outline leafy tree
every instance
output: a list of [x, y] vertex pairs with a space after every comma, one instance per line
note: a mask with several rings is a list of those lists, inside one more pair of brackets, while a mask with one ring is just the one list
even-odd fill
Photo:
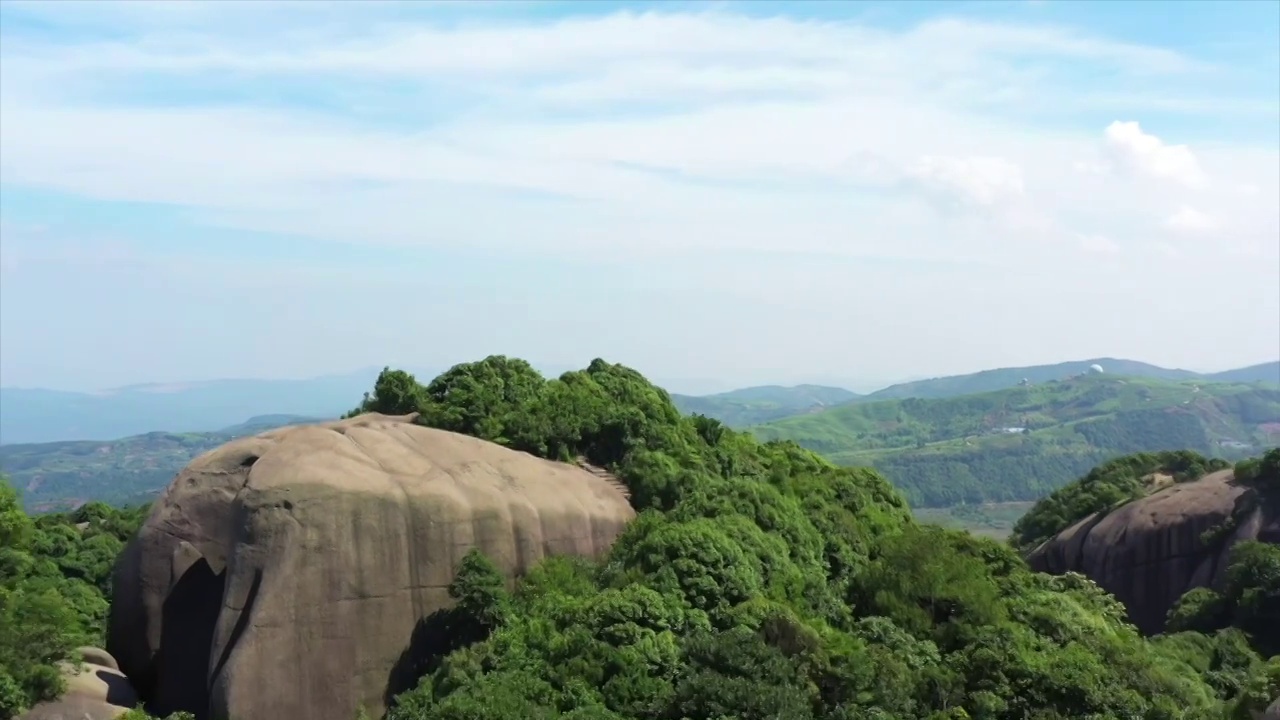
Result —
[[494, 564], [477, 549], [471, 549], [464, 557], [448, 589], [449, 594], [456, 602], [454, 610], [456, 632], [465, 644], [481, 641], [507, 620], [510, 612], [510, 599], [503, 576]]
[[1208, 587], [1197, 587], [1185, 593], [1170, 610], [1166, 623], [1166, 630], [1172, 633], [1191, 631], [1203, 633], [1211, 633], [1229, 625], [1231, 618], [1231, 608], [1221, 594]]
[[[1189, 632], [1209, 644], [1147, 641], [1126, 621], [1124, 609], [1095, 584], [1078, 575], [1051, 577], [1032, 573], [1012, 547], [914, 523], [904, 499], [874, 470], [837, 467], [792, 442], [762, 442], [703, 417], [680, 417], [667, 396], [630, 369], [596, 360], [586, 370], [543, 381], [519, 362], [497, 357], [454, 369], [426, 389], [403, 391], [422, 412], [421, 421], [476, 434], [550, 458], [581, 457], [612, 470], [625, 482], [640, 513], [600, 562], [553, 557], [531, 569], [508, 596], [475, 559], [455, 610], [487, 621], [421, 677], [417, 686], [400, 695], [391, 719], [532, 717], [622, 720], [929, 718], [1208, 718], [1242, 694], [1259, 661], [1250, 645]], [[1217, 465], [1191, 452], [1126, 457], [1089, 473], [1082, 488], [1060, 494], [1041, 517], [1023, 527], [1028, 542], [1082, 515], [1137, 495], [1144, 475], [1159, 469], [1188, 479]], [[1240, 577], [1268, 577], [1264, 562]]]
[[1240, 461], [1234, 467], [1234, 475], [1237, 480], [1253, 485], [1269, 492], [1273, 491], [1280, 492], [1280, 448], [1274, 448], [1269, 450], [1259, 458], [1252, 458]]
[[70, 658], [75, 646], [102, 643], [111, 567], [122, 546], [121, 537], [132, 533], [142, 515], [139, 509], [121, 511], [96, 503], [88, 504], [75, 513], [43, 516], [34, 520], [23, 512], [16, 490], [0, 476], [0, 717], [11, 717], [41, 701], [55, 699], [66, 686], [56, 665]]

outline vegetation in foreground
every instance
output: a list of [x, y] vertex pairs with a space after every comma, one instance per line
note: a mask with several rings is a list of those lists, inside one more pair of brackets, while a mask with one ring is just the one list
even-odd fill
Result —
[[1280, 387], [1087, 375], [1067, 380], [966, 396], [932, 400], [914, 399], [851, 403], [818, 413], [788, 418], [750, 429], [763, 440], [791, 440], [842, 465], [876, 467], [896, 485], [914, 507], [943, 507], [1038, 500], [1111, 458], [1125, 454], [1186, 449], [1203, 455], [1237, 459], [1280, 441]]
[[[456, 367], [425, 386], [403, 372], [385, 371], [359, 409], [396, 413], [419, 411], [423, 422], [557, 459], [581, 455], [612, 470], [628, 485], [640, 515], [600, 563], [552, 558], [537, 566], [510, 591], [490, 563], [476, 552], [467, 557], [450, 589], [457, 606], [424, 619], [423, 625], [445, 630], [446, 642], [416, 654], [418, 677], [398, 694], [391, 720], [495, 720], [511, 718], [597, 720], [941, 718], [1245, 718], [1280, 689], [1280, 659], [1262, 660], [1266, 626], [1247, 619], [1280, 594], [1280, 547], [1244, 545], [1231, 565], [1232, 582], [1213, 625], [1146, 640], [1124, 621], [1124, 609], [1094, 584], [1079, 575], [1052, 577], [1030, 572], [1011, 546], [914, 522], [901, 496], [873, 470], [838, 467], [791, 443], [762, 443], [708, 418], [681, 416], [664, 393], [627, 368], [596, 361], [585, 370], [546, 381], [522, 361], [496, 357]], [[6, 542], [0, 634], [0, 683], [11, 703], [28, 703], [50, 693], [52, 663], [99, 629], [106, 596], [100, 575], [60, 559], [92, 541], [118, 551], [119, 535], [101, 541], [73, 525], [82, 515], [29, 519], [6, 490], [0, 520]], [[86, 594], [83, 614], [65, 598]], [[45, 543], [47, 533], [67, 539], [63, 546]], [[62, 583], [57, 592], [43, 592], [42, 583]]]
[[54, 663], [68, 658], [76, 646], [103, 646], [112, 567], [124, 544], [140, 524], [147, 508], [116, 509], [94, 501], [71, 513], [29, 517], [20, 507], [14, 487], [0, 477], [0, 718], [9, 718], [38, 701], [56, 698], [64, 687]]

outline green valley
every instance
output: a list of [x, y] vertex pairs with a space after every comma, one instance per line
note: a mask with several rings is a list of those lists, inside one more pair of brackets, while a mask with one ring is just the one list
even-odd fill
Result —
[[934, 399], [912, 398], [848, 404], [821, 412], [779, 420], [751, 428], [763, 440], [792, 440], [843, 465], [871, 465], [893, 480], [915, 506], [930, 507], [1036, 500], [1115, 455], [1180, 448], [1233, 459], [1280, 442], [1280, 387], [1263, 384], [1212, 383], [1090, 374], [1068, 379], [958, 397]]

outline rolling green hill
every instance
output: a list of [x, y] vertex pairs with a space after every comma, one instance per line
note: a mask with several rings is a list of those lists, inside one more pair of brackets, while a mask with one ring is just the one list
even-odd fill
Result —
[[1123, 376], [1170, 380], [1198, 379], [1199, 375], [1192, 371], [1165, 368], [1137, 361], [1112, 358], [1097, 358], [1047, 365], [992, 369], [970, 374], [940, 377], [896, 384], [862, 396], [861, 401], [866, 402], [891, 399], [956, 397], [1017, 387], [1024, 381], [1037, 384], [1060, 380], [1088, 372], [1093, 365], [1099, 365], [1109, 374]]
[[925, 507], [1034, 500], [1054, 490], [1114, 455], [1184, 448], [1208, 455], [1236, 458], [1280, 442], [1280, 386], [1160, 380], [1109, 375], [1087, 375], [1071, 379], [952, 398], [891, 400], [855, 403], [804, 416], [787, 418], [751, 428], [760, 439], [793, 440], [844, 465], [872, 465], [894, 481], [915, 505]]
[[1195, 380], [1207, 382], [1262, 383], [1280, 384], [1280, 360], [1214, 373], [1199, 373], [1187, 370], [1166, 368], [1138, 361], [1113, 358], [1096, 358], [1048, 365], [993, 369], [969, 374], [926, 379], [896, 384], [859, 397], [857, 402], [871, 402], [890, 399], [955, 397], [1016, 387], [1025, 382], [1036, 384], [1065, 379], [1089, 372], [1092, 366], [1098, 365], [1109, 375], [1174, 381]]
[[1246, 367], [1229, 370], [1204, 376], [1206, 379], [1219, 382], [1232, 382], [1249, 383], [1262, 382], [1280, 384], [1280, 360]]
[[728, 392], [704, 396], [672, 395], [673, 404], [685, 414], [700, 414], [717, 419], [733, 427], [741, 427], [768, 422], [776, 419], [818, 410], [852, 401], [858, 398], [857, 394], [842, 388], [814, 385], [802, 385], [790, 387], [772, 385], [740, 389]]
[[0, 473], [6, 474], [22, 496], [24, 506], [30, 511], [64, 510], [92, 500], [118, 505], [129, 505], [147, 501], [193, 458], [234, 438], [286, 425], [314, 421], [307, 417], [291, 415], [266, 415], [211, 433], [177, 433], [153, 432], [112, 441], [73, 441], [8, 445], [0, 446]]

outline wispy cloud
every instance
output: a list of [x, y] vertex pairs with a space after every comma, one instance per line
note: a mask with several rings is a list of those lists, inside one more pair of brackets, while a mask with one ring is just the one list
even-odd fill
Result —
[[[727, 255], [894, 259], [1019, 270], [1089, 268], [1099, 252], [1144, 267], [1153, 248], [1176, 240], [1187, 273], [1243, 255], [1280, 263], [1280, 151], [1273, 136], [1230, 131], [1280, 123], [1280, 101], [1273, 89], [1218, 82], [1232, 68], [1178, 49], [1063, 25], [940, 16], [898, 27], [865, 21], [750, 13], [731, 5], [667, 5], [608, 13], [587, 5], [545, 10], [538, 4], [257, 2], [234, 3], [5, 2], [0, 36], [0, 184], [81, 198], [176, 208], [191, 226], [282, 235], [316, 242], [406, 248], [467, 248], [533, 256], [572, 253], [597, 259], [712, 258]], [[1189, 211], [1214, 223], [1191, 223]]]
[[1183, 206], [1170, 216], [1165, 222], [1166, 227], [1177, 232], [1198, 234], [1214, 230], [1217, 226], [1216, 221], [1211, 217], [1191, 207]]
[[[429, 14], [411, 23], [359, 23], [353, 33], [343, 6], [320, 6], [286, 17], [273, 5], [174, 3], [152, 13], [153, 4], [93, 7], [105, 26], [133, 31], [116, 40], [6, 37], [4, 53], [5, 180], [122, 200], [160, 202], [245, 216], [265, 212], [275, 228], [292, 209], [301, 233], [341, 226], [329, 214], [360, 200], [371, 215], [417, 225], [422, 219], [409, 209], [387, 214], [409, 195], [433, 196], [436, 184], [533, 191], [601, 203], [588, 214], [652, 205], [658, 212], [722, 217], [761, 200], [785, 216], [793, 200], [775, 196], [790, 180], [898, 187], [910, 177], [948, 186], [982, 205], [1025, 194], [1045, 204], [1070, 156], [1089, 152], [1098, 139], [1079, 133], [1047, 133], [1000, 118], [1053, 96], [1065, 105], [1095, 90], [1075, 77], [1071, 65], [1088, 62], [1139, 82], [1163, 76], [1172, 90], [1204, 64], [1168, 50], [1106, 40], [1066, 30], [941, 19], [899, 33], [856, 24], [742, 16], [723, 12], [627, 12], [564, 18], [553, 22], [433, 23]], [[1185, 145], [1164, 146], [1133, 123], [1116, 123], [1106, 130], [1108, 142], [1149, 173], [1198, 184], [1202, 172]], [[279, 103], [269, 90], [314, 80], [313, 102]], [[85, 22], [77, 5], [19, 6], [63, 22]], [[211, 86], [209, 101], [165, 101], [184, 82]], [[227, 73], [262, 91], [246, 97], [218, 97]], [[263, 21], [281, 24], [284, 35], [246, 30]], [[737, 181], [761, 183], [754, 190], [706, 185]], [[1266, 156], [1251, 167], [1226, 169], [1243, 176], [1265, 168]], [[363, 241], [402, 235], [376, 227]], [[324, 108], [323, 95], [354, 104]], [[1065, 88], [1045, 89], [1044, 80], [1065, 78]], [[346, 194], [353, 183], [383, 185]]]

